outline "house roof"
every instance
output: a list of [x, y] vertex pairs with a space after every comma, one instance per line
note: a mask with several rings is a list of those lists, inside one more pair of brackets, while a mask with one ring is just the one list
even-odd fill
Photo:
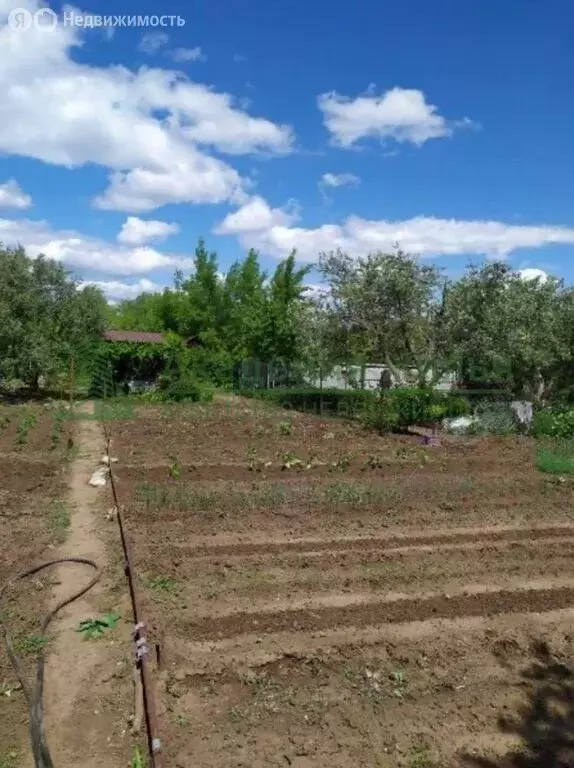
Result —
[[134, 331], [114, 330], [109, 330], [104, 332], [104, 339], [108, 341], [118, 341], [157, 344], [161, 344], [165, 343], [165, 337], [162, 333]]

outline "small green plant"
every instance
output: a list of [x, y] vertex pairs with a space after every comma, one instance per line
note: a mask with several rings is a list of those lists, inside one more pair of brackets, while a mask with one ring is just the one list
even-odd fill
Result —
[[141, 749], [137, 746], [135, 746], [132, 753], [131, 768], [147, 768], [147, 760], [144, 754]]
[[369, 455], [365, 461], [365, 467], [372, 470], [376, 469], [380, 469], [384, 467], [384, 462], [380, 456], [374, 455]]
[[8, 427], [11, 421], [10, 416], [7, 414], [1, 414], [0, 417], [0, 434]]
[[401, 670], [395, 670], [389, 676], [391, 681], [393, 685], [393, 695], [399, 698], [403, 698], [406, 692], [407, 679], [405, 673]]
[[331, 470], [339, 472], [345, 472], [350, 468], [351, 460], [351, 456], [347, 453], [341, 453], [331, 465]]
[[249, 446], [247, 453], [248, 467], [250, 471], [255, 472], [260, 472], [272, 465], [272, 461], [264, 462], [262, 458], [258, 454], [257, 449], [253, 446]]
[[421, 744], [412, 747], [409, 753], [408, 762], [408, 768], [438, 768], [438, 763], [431, 758], [429, 748], [427, 745]]
[[116, 628], [117, 624], [121, 617], [119, 613], [115, 612], [107, 614], [102, 618], [92, 618], [82, 621], [76, 631], [83, 635], [84, 639], [92, 640], [101, 638], [108, 630], [112, 630]]
[[25, 635], [18, 638], [14, 641], [14, 649], [17, 655], [21, 656], [25, 656], [37, 654], [40, 651], [48, 644], [48, 637], [33, 635]]
[[53, 420], [50, 438], [51, 438], [51, 450], [55, 450], [59, 445], [63, 436], [64, 428], [64, 422], [66, 415], [65, 411], [60, 409], [56, 411]]
[[278, 428], [280, 436], [288, 436], [292, 434], [293, 427], [292, 422], [288, 421], [284, 421], [279, 424]]
[[150, 588], [156, 591], [162, 592], [173, 593], [177, 592], [179, 589], [179, 584], [175, 579], [169, 576], [157, 577], [150, 579], [147, 583]]
[[177, 458], [172, 456], [168, 471], [171, 478], [175, 480], [179, 479], [181, 475], [181, 467]]
[[300, 469], [305, 469], [305, 464], [293, 451], [289, 451], [281, 454], [281, 467], [283, 470]]
[[18, 425], [15, 440], [15, 446], [17, 450], [21, 449], [27, 444], [29, 431], [35, 426], [37, 419], [36, 415], [32, 413], [28, 413], [23, 416]]

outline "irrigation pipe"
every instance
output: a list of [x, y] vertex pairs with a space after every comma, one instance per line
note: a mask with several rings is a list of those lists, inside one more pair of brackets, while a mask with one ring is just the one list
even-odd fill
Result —
[[44, 637], [49, 625], [58, 612], [91, 590], [100, 578], [101, 573], [97, 565], [91, 560], [79, 557], [66, 557], [47, 562], [27, 570], [4, 584], [0, 590], [0, 623], [8, 656], [24, 693], [29, 713], [29, 730], [35, 768], [55, 768], [46, 740], [43, 702], [45, 659], [44, 647], [39, 648], [34, 686], [29, 685], [22, 661], [16, 654], [10, 629], [2, 611], [2, 604], [5, 593], [14, 584], [55, 565], [73, 563], [89, 566], [96, 572], [91, 581], [79, 591], [59, 602], [43, 619], [40, 630], [42, 638]]

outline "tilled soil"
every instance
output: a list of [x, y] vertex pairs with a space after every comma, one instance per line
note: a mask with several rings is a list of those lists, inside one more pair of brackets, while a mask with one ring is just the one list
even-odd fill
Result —
[[[173, 766], [289, 766], [404, 766], [408, 768], [572, 765], [574, 674], [570, 666], [574, 632], [574, 526], [571, 509], [572, 485], [537, 473], [533, 461], [533, 445], [528, 439], [448, 439], [436, 447], [422, 447], [418, 437], [378, 438], [345, 423], [267, 409], [264, 415], [235, 402], [235, 417], [213, 406], [206, 416], [155, 409], [135, 421], [111, 422], [120, 493], [144, 595], [145, 615], [162, 652], [161, 706], [166, 758]], [[326, 464], [301, 470], [254, 466], [252, 443], [270, 431], [258, 454], [273, 462], [288, 452], [306, 460], [318, 455]]]
[[[66, 467], [61, 462], [61, 455], [55, 452], [49, 456], [39, 457], [23, 448], [16, 456], [0, 455], [0, 536], [2, 543], [0, 554], [0, 585], [36, 564], [52, 556], [63, 532], [68, 511], [66, 507], [67, 485]], [[39, 641], [39, 624], [51, 595], [53, 574], [47, 573], [20, 583], [7, 593], [2, 608], [11, 626], [17, 652], [22, 658], [27, 672], [32, 673]], [[6, 655], [2, 638], [0, 642], [0, 766], [20, 766], [29, 750], [28, 741], [27, 711], [22, 691]]]

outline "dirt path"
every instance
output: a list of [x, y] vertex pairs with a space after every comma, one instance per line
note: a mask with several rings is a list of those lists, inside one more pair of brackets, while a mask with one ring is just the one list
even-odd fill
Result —
[[[120, 630], [114, 639], [87, 641], [75, 631], [81, 621], [92, 616], [102, 615], [102, 607], [109, 604], [110, 575], [108, 571], [110, 560], [105, 538], [105, 523], [101, 510], [105, 503], [105, 490], [88, 486], [88, 480], [105, 452], [104, 439], [98, 422], [87, 417], [78, 421], [75, 440], [79, 453], [71, 468], [69, 502], [71, 520], [68, 535], [56, 556], [80, 556], [96, 561], [102, 572], [102, 579], [88, 594], [71, 604], [56, 617], [51, 630], [52, 644], [46, 668], [45, 702], [48, 742], [56, 768], [71, 768], [81, 765], [85, 768], [109, 767], [128, 764], [114, 752], [126, 750], [119, 742], [127, 729], [125, 713], [115, 711], [110, 701], [110, 680], [123, 677], [117, 672], [126, 666], [125, 649], [129, 650], [129, 640], [124, 637], [127, 628]], [[80, 565], [69, 564], [61, 567], [55, 575], [53, 599], [59, 601], [92, 578], [93, 571]], [[87, 403], [78, 410], [89, 417], [93, 412], [93, 403]], [[115, 687], [126, 688], [119, 680], [112, 680]]]

